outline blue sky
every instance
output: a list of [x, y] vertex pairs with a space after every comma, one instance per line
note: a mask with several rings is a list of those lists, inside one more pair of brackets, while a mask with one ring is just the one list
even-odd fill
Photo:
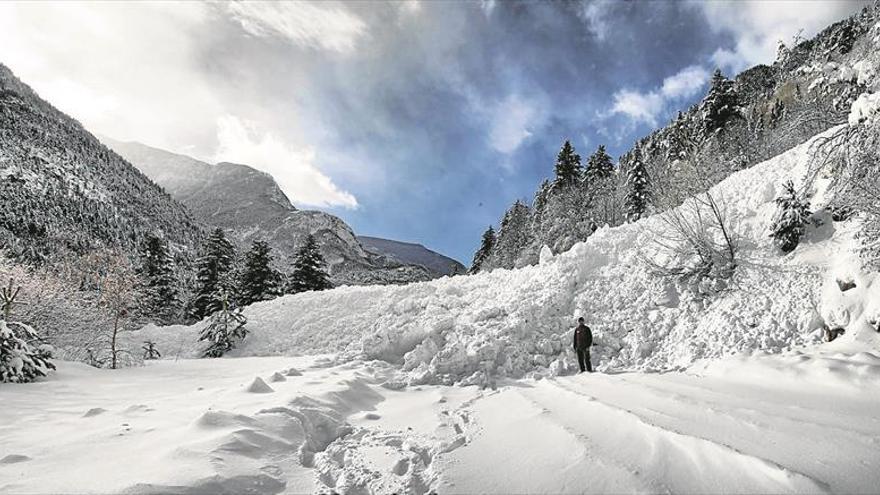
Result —
[[788, 41], [801, 30], [805, 37], [858, 9], [862, 2], [484, 2], [230, 3], [4, 3], [0, 8], [0, 60], [50, 101], [83, 122], [88, 129], [119, 139], [137, 141], [211, 161], [237, 161], [272, 173], [298, 207], [323, 209], [341, 216], [360, 234], [417, 242], [468, 263], [483, 231], [518, 197], [530, 200], [541, 179], [551, 176], [555, 155], [564, 139], [570, 139], [583, 157], [604, 143], [614, 157], [629, 148], [633, 142], [703, 96], [711, 70], [719, 66], [729, 75], [758, 62], [771, 63], [778, 39]]

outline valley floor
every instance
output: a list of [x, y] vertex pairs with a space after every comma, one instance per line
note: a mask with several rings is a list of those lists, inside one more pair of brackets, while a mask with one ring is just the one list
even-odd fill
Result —
[[322, 357], [294, 358], [273, 357], [150, 362], [146, 367], [109, 371], [63, 362], [50, 378], [37, 384], [0, 386], [0, 493], [298, 493], [338, 491], [344, 493], [477, 493], [660, 493], [837, 493], [876, 492], [880, 482], [880, 358], [876, 352], [833, 351], [735, 358], [692, 368], [688, 373], [585, 374], [552, 379], [508, 381], [496, 390], [447, 386], [397, 387], [388, 364], [356, 362], [335, 366]]

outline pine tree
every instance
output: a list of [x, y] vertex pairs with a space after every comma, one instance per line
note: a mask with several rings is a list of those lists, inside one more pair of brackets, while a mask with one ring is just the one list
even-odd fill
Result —
[[267, 242], [255, 239], [250, 250], [245, 257], [244, 267], [239, 284], [238, 303], [242, 306], [269, 299], [279, 295], [281, 278], [279, 273], [271, 267], [272, 260], [271, 249]]
[[[8, 287], [3, 287], [0, 291], [0, 310], [2, 314], [0, 321], [0, 383], [19, 383], [30, 382], [41, 376], [46, 376], [49, 370], [54, 370], [55, 366], [51, 363], [52, 351], [50, 346], [42, 344], [37, 334], [33, 328], [23, 323], [10, 321], [13, 306], [20, 291], [20, 287], [14, 287], [14, 281], [10, 279]], [[40, 344], [35, 349], [34, 344]]]
[[558, 187], [570, 186], [576, 184], [581, 178], [582, 172], [581, 159], [570, 142], [566, 140], [558, 155], [555, 167], [556, 179], [554, 185]]
[[633, 150], [628, 169], [626, 187], [627, 189], [624, 204], [627, 221], [634, 221], [640, 219], [646, 211], [650, 194], [649, 188], [650, 184], [645, 164], [641, 156], [641, 152], [638, 146]]
[[604, 145], [599, 145], [596, 151], [590, 156], [584, 176], [584, 180], [591, 184], [597, 184], [604, 180], [609, 178], [614, 175], [614, 166], [612, 158], [607, 154]]
[[294, 269], [289, 278], [288, 286], [286, 292], [292, 294], [307, 291], [319, 291], [332, 288], [332, 284], [329, 280], [329, 276], [325, 270], [325, 261], [321, 254], [316, 241], [313, 235], [309, 234], [304, 244], [297, 253], [294, 260]]
[[234, 348], [237, 342], [243, 340], [249, 332], [245, 327], [247, 321], [241, 312], [239, 308], [231, 308], [227, 291], [221, 289], [214, 298], [220, 302], [219, 310], [212, 314], [207, 324], [200, 333], [199, 341], [210, 342], [202, 357], [220, 357]]
[[473, 274], [477, 273], [481, 270], [484, 263], [488, 258], [493, 250], [496, 239], [494, 228], [490, 225], [483, 235], [480, 248], [475, 253], [469, 273]]
[[138, 272], [141, 278], [142, 313], [161, 322], [167, 322], [172, 321], [180, 306], [177, 283], [174, 275], [173, 261], [168, 251], [165, 241], [156, 235], [148, 234], [140, 251], [142, 264]]
[[784, 252], [791, 252], [796, 248], [805, 232], [805, 226], [810, 214], [808, 207], [798, 196], [792, 181], [788, 181], [783, 188], [783, 193], [775, 199], [778, 208], [771, 226], [771, 235], [780, 249]]
[[202, 250], [202, 255], [197, 262], [197, 275], [195, 295], [192, 311], [195, 317], [200, 319], [220, 309], [221, 303], [217, 298], [218, 291], [229, 289], [231, 272], [234, 266], [235, 254], [233, 246], [226, 238], [222, 229], [216, 228], [204, 243]]
[[739, 100], [734, 88], [734, 83], [723, 75], [719, 68], [715, 70], [711, 82], [711, 87], [708, 94], [701, 104], [701, 108], [704, 128], [708, 134], [724, 126], [729, 119], [739, 114]]
[[530, 210], [528, 206], [518, 199], [505, 214], [501, 222], [500, 228], [489, 257], [482, 265], [483, 268], [500, 268], [511, 269], [516, 267], [516, 263], [529, 241], [529, 230]]

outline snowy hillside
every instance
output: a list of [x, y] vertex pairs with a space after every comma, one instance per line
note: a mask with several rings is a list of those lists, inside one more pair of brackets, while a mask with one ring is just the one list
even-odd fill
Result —
[[[596, 335], [594, 358], [600, 370], [680, 369], [700, 359], [760, 351], [774, 353], [821, 342], [823, 326], [851, 328], [845, 339], [876, 338], [876, 332], [858, 316], [864, 311], [874, 322], [880, 307], [860, 307], [861, 301], [878, 301], [871, 277], [859, 275], [854, 235], [861, 221], [834, 222], [823, 210], [825, 180], [812, 191], [814, 219], [798, 249], [785, 256], [772, 244], [768, 231], [782, 184], [789, 179], [799, 182], [806, 174], [819, 137], [752, 168], [736, 173], [710, 191], [724, 208], [740, 248], [738, 265], [732, 279], [721, 287], [689, 287], [654, 275], [645, 260], [664, 256], [653, 239], [666, 228], [660, 215], [615, 228], [603, 228], [568, 252], [554, 256], [545, 253], [539, 266], [450, 278], [400, 287], [347, 287], [321, 293], [304, 293], [256, 304], [245, 309], [252, 334], [236, 353], [242, 356], [281, 355], [340, 352], [343, 359], [378, 359], [400, 365], [407, 383], [492, 383], [498, 376], [555, 375], [572, 370], [571, 331], [576, 316], [584, 316]], [[144, 330], [132, 338], [157, 340], [187, 356], [194, 356], [196, 327]], [[836, 280], [856, 280], [857, 289], [841, 294]]]
[[287, 270], [294, 255], [309, 233], [315, 236], [327, 261], [334, 283], [341, 285], [396, 283], [427, 280], [436, 276], [421, 266], [402, 259], [387, 258], [365, 250], [350, 227], [338, 217], [321, 211], [300, 210], [294, 207], [272, 176], [246, 165], [227, 163], [213, 165], [185, 156], [133, 142], [121, 142], [102, 136], [103, 141], [123, 156], [188, 208], [195, 216], [206, 224], [227, 230], [240, 247], [247, 248], [253, 240], [266, 240], [272, 246], [279, 270]]
[[202, 238], [201, 227], [181, 204], [174, 200], [124, 159], [104, 146], [75, 120], [59, 111], [22, 82], [0, 62], [0, 248], [12, 257], [28, 263], [55, 262], [101, 248], [113, 247], [129, 254], [135, 253], [139, 242], [146, 233], [162, 233], [176, 249], [187, 251]]

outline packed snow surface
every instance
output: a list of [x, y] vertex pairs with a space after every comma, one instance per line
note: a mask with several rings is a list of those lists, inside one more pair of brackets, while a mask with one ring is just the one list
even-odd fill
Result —
[[[733, 175], [710, 190], [714, 198], [723, 207], [739, 246], [738, 265], [731, 281], [720, 287], [693, 287], [654, 275], [645, 260], [667, 256], [652, 240], [666, 228], [658, 215], [616, 228], [603, 228], [568, 252], [555, 255], [544, 249], [539, 266], [454, 277], [403, 286], [343, 287], [329, 291], [288, 296], [250, 306], [245, 311], [251, 333], [234, 355], [254, 356], [338, 353], [341, 359], [380, 359], [400, 366], [402, 384], [491, 384], [500, 377], [553, 376], [571, 372], [575, 366], [570, 341], [576, 317], [584, 316], [596, 335], [593, 359], [599, 370], [683, 369], [698, 360], [760, 350], [774, 353], [821, 341], [823, 325], [850, 315], [854, 303], [824, 289], [835, 285], [829, 275], [832, 264], [850, 272], [833, 276], [853, 277], [859, 271], [853, 255], [858, 221], [836, 222], [821, 212], [824, 181], [813, 191], [815, 216], [796, 251], [786, 256], [774, 247], [768, 231], [776, 208], [774, 201], [786, 181], [791, 180], [800, 188], [815, 147], [808, 142], [761, 164]], [[133, 342], [150, 339], [159, 343], [162, 353], [195, 358], [201, 350], [195, 345], [199, 324], [192, 327], [147, 328], [131, 337]], [[870, 299], [880, 288], [860, 284], [861, 299]]]
[[[497, 390], [472, 387], [429, 385], [398, 390], [387, 382], [392, 370], [388, 363], [355, 361], [330, 367], [324, 359], [275, 357], [155, 361], [137, 369], [103, 370], [61, 361], [55, 374], [35, 384], [8, 384], [0, 387], [0, 493], [345, 493], [596, 493], [651, 492], [694, 493], [872, 493], [880, 481], [880, 355], [855, 345], [834, 343], [824, 349], [700, 362], [687, 372], [595, 374], [502, 382]], [[252, 383], [263, 383], [254, 394]]]

